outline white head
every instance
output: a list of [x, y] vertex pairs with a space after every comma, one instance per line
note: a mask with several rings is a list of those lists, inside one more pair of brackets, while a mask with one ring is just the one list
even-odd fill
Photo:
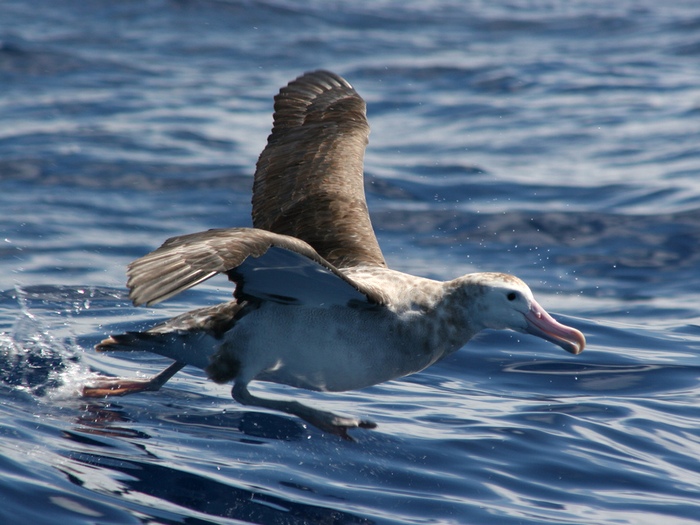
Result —
[[515, 276], [498, 273], [477, 273], [464, 276], [455, 281], [467, 296], [465, 303], [469, 305], [468, 312], [469, 320], [476, 328], [507, 329], [535, 335], [560, 346], [572, 354], [579, 354], [585, 347], [585, 338], [580, 331], [557, 322], [538, 304], [528, 286]]

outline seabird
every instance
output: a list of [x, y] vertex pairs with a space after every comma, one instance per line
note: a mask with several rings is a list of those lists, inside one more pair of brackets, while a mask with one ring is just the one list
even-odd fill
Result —
[[109, 336], [96, 346], [97, 351], [148, 350], [175, 360], [167, 369], [149, 379], [101, 378], [82, 390], [86, 397], [102, 397], [157, 390], [186, 365], [200, 367], [218, 384], [233, 381], [232, 396], [238, 403], [290, 413], [325, 431], [350, 439], [348, 428], [376, 428], [374, 422], [311, 408], [293, 400], [270, 399], [251, 394], [247, 386], [255, 379], [316, 391], [332, 392], [358, 389], [418, 372], [461, 348], [476, 334], [485, 329], [509, 329], [542, 337], [575, 355], [582, 351], [586, 342], [582, 332], [557, 322], [537, 303], [527, 285], [515, 276], [501, 273], [472, 273], [444, 283], [388, 269], [370, 222], [363, 186], [363, 159], [369, 133], [365, 102], [344, 78], [324, 70], [304, 74], [281, 89], [275, 98], [273, 130], [255, 168], [252, 203], [253, 228], [218, 229], [170, 238], [161, 247], [129, 264], [127, 275], [131, 301], [136, 305], [154, 305], [223, 272], [235, 285], [232, 301], [191, 311], [144, 331]]

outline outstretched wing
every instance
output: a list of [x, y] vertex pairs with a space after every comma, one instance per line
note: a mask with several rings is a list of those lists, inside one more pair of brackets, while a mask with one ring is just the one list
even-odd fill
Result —
[[257, 163], [254, 182], [252, 219], [255, 227], [305, 240], [325, 259], [338, 268], [362, 265], [387, 266], [371, 225], [363, 185], [363, 159], [369, 133], [365, 112], [365, 103], [349, 83], [339, 76], [327, 71], [315, 71], [303, 75], [282, 88], [275, 98], [274, 124], [266, 146]]
[[383, 300], [379, 292], [354, 282], [322, 257], [308, 244], [298, 239], [264, 230], [248, 228], [214, 229], [213, 230], [170, 238], [158, 249], [131, 263], [127, 272], [130, 297], [135, 304], [155, 304], [194, 286], [219, 273], [224, 273], [237, 284], [235, 295], [238, 299], [258, 298], [288, 304], [315, 304], [320, 305], [343, 304], [382, 304]]

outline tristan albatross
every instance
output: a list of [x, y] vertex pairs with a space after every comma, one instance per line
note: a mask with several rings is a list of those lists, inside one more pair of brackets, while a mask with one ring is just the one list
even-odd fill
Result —
[[170, 238], [161, 247], [129, 264], [127, 275], [131, 301], [136, 305], [153, 305], [223, 272], [235, 285], [232, 301], [188, 312], [144, 331], [109, 336], [95, 347], [98, 351], [147, 350], [175, 360], [167, 369], [149, 379], [101, 378], [82, 390], [90, 398], [157, 390], [186, 365], [200, 367], [216, 383], [234, 382], [231, 395], [238, 403], [290, 413], [325, 431], [350, 439], [348, 428], [375, 428], [374, 422], [318, 410], [291, 400], [270, 399], [252, 394], [247, 387], [252, 380], [268, 381], [315, 391], [344, 391], [362, 388], [418, 372], [462, 347], [483, 329], [509, 329], [538, 336], [578, 355], [586, 342], [582, 332], [557, 322], [537, 303], [527, 285], [515, 276], [499, 273], [472, 273], [444, 283], [388, 269], [370, 222], [363, 187], [363, 159], [369, 133], [364, 101], [346, 80], [326, 70], [304, 74], [281, 89], [275, 98], [273, 130], [255, 168], [252, 204], [253, 228], [218, 229]]

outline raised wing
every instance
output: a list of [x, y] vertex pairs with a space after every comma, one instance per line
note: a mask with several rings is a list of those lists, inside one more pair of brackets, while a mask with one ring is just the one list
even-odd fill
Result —
[[283, 88], [275, 98], [274, 124], [266, 147], [259, 157], [254, 180], [252, 218], [255, 227], [304, 240], [329, 262], [339, 268], [366, 265], [387, 267], [371, 225], [363, 186], [363, 159], [369, 133], [364, 101], [346, 80], [325, 70], [303, 74]]
[[158, 249], [131, 263], [127, 272], [130, 297], [135, 304], [155, 304], [194, 286], [219, 273], [225, 273], [237, 285], [235, 296], [241, 299], [257, 298], [289, 304], [382, 304], [380, 292], [357, 284], [324, 259], [308, 244], [298, 239], [264, 230], [248, 228], [212, 229], [214, 230], [170, 238]]

